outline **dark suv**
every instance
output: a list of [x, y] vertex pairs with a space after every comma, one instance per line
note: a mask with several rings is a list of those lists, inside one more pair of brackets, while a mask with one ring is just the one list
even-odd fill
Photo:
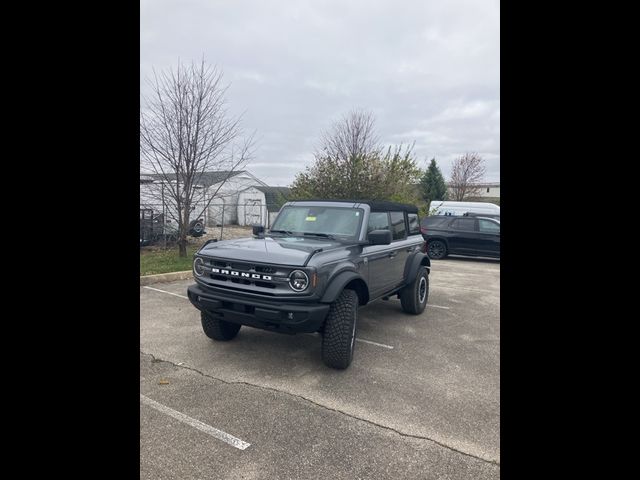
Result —
[[203, 330], [208, 337], [223, 341], [234, 339], [242, 325], [283, 333], [320, 332], [322, 336], [322, 359], [330, 367], [341, 369], [348, 367], [352, 360], [359, 306], [381, 298], [397, 295], [405, 312], [418, 315], [424, 311], [428, 299], [430, 260], [424, 252], [425, 243], [420, 233], [418, 214], [416, 206], [387, 202], [359, 201], [290, 201], [284, 204], [270, 231], [266, 234], [261, 227], [254, 227], [254, 237], [205, 244], [194, 256], [193, 270], [196, 283], [188, 288], [188, 298], [200, 310]]
[[427, 244], [427, 251], [430, 259], [441, 259], [450, 254], [473, 256], [500, 257], [500, 221], [492, 218], [477, 216], [430, 216], [424, 218], [421, 223], [421, 232]]

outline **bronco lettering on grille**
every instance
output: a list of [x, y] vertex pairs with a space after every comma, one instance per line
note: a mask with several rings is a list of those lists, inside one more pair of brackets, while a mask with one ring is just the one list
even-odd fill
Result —
[[240, 272], [232, 270], [216, 268], [212, 268], [212, 273], [227, 275], [245, 278], [257, 279], [262, 280], [272, 280], [272, 276], [252, 273]]

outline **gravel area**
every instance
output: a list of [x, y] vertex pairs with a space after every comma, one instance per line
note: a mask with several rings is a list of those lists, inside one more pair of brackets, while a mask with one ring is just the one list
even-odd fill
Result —
[[[226, 240], [245, 237], [250, 237], [252, 234], [252, 226], [225, 225], [224, 228], [218, 227], [205, 227], [206, 234], [198, 238], [188, 237], [189, 245], [200, 245], [211, 239]], [[221, 236], [221, 230], [222, 232], [222, 239]]]

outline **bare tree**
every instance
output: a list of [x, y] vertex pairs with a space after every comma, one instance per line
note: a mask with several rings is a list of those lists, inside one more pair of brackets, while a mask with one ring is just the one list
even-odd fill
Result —
[[[186, 66], [179, 63], [177, 69], [154, 74], [153, 79], [146, 79], [152, 91], [149, 96], [143, 96], [144, 104], [140, 114], [140, 146], [141, 168], [153, 173], [156, 187], [149, 190], [158, 201], [167, 206], [166, 215], [174, 220], [178, 227], [179, 256], [185, 257], [190, 219], [201, 217], [227, 180], [246, 165], [251, 156], [252, 138], [241, 140], [242, 131], [239, 117], [231, 117], [226, 108], [225, 94], [228, 87], [222, 84], [222, 72], [215, 67], [209, 67], [203, 62]], [[200, 180], [204, 172], [219, 171], [225, 172], [214, 191], [207, 191]]]
[[314, 164], [298, 174], [292, 185], [291, 198], [321, 197], [326, 198], [360, 198], [383, 199], [412, 202], [417, 196], [412, 193], [412, 185], [419, 179], [420, 172], [412, 153], [413, 145], [389, 147], [385, 148], [380, 144], [375, 131], [375, 118], [372, 113], [360, 110], [352, 110], [332, 125], [331, 129], [321, 134], [320, 145], [316, 151]]
[[321, 151], [315, 155], [327, 156], [340, 161], [347, 161], [354, 158], [363, 158], [380, 152], [380, 148], [378, 145], [378, 139], [375, 133], [375, 119], [372, 113], [360, 110], [352, 110], [339, 121], [335, 122], [330, 130], [323, 133], [321, 139]]
[[481, 189], [477, 184], [484, 177], [486, 170], [485, 161], [478, 153], [466, 153], [453, 161], [451, 177], [449, 184], [453, 200], [458, 201], [464, 201], [470, 197], [479, 196]]

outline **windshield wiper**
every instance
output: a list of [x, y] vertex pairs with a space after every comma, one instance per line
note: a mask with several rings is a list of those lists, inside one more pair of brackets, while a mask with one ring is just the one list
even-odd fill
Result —
[[307, 232], [303, 232], [302, 235], [305, 236], [317, 236], [330, 239], [335, 240], [335, 237], [333, 235], [324, 233]]
[[282, 233], [288, 235], [293, 235], [294, 232], [285, 230], [270, 230], [269, 233]]

